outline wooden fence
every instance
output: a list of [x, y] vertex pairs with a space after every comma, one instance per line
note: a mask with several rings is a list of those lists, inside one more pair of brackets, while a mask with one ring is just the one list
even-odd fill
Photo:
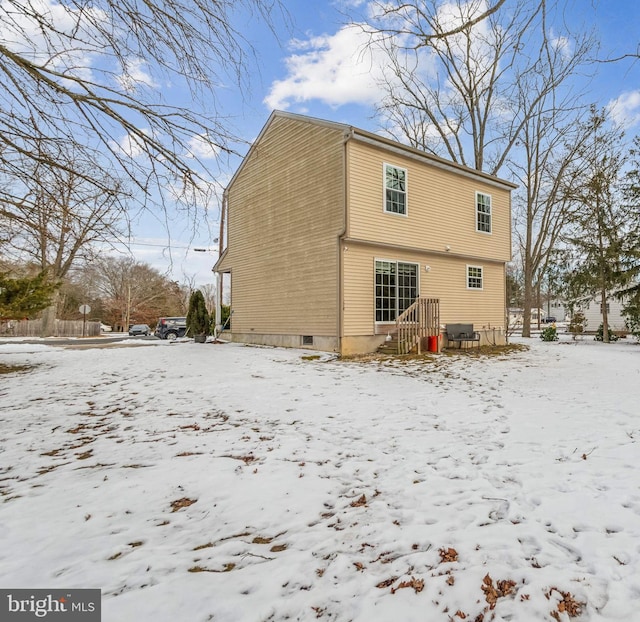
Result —
[[[101, 334], [100, 327], [100, 322], [92, 321], [83, 322], [82, 320], [68, 321], [70, 320], [55, 320], [53, 334], [50, 336], [61, 337], [67, 337], [98, 336]], [[42, 337], [42, 320], [0, 320], [0, 337]]]

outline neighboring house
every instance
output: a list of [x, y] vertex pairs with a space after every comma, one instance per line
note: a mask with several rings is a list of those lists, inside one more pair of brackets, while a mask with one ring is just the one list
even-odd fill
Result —
[[547, 315], [556, 317], [558, 322], [563, 322], [569, 320], [569, 313], [566, 304], [563, 300], [555, 299], [550, 299], [545, 305]]
[[[520, 308], [508, 308], [508, 317], [509, 321], [508, 325], [510, 329], [522, 329], [524, 322], [524, 309]], [[542, 324], [547, 316], [543, 309], [532, 308], [530, 315], [530, 321], [532, 326], [538, 323], [538, 318]]]
[[504, 343], [506, 317], [505, 266], [511, 255], [511, 183], [425, 153], [351, 126], [278, 111], [272, 114], [224, 192], [220, 241], [221, 255], [214, 268], [219, 280], [230, 276], [232, 341], [309, 348], [346, 354], [372, 352], [396, 329], [396, 318], [420, 297], [428, 299], [438, 334], [445, 323], [473, 323], [485, 342]]
[[[574, 309], [583, 313], [586, 321], [585, 326], [585, 332], [595, 333], [603, 322], [602, 311], [602, 306], [599, 295], [594, 298], [581, 300], [576, 304]], [[610, 293], [607, 298], [607, 308], [608, 324], [611, 329], [615, 331], [624, 331], [627, 329], [626, 318], [621, 312], [625, 302], [617, 299]]]

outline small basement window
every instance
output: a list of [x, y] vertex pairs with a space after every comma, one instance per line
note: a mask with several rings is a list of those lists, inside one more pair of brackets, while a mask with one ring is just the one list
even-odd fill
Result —
[[314, 341], [313, 336], [311, 336], [305, 335], [307, 336], [302, 336], [302, 345], [313, 345], [314, 343]]

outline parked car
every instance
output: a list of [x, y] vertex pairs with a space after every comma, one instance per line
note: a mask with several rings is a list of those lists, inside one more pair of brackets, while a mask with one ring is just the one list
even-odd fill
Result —
[[149, 326], [145, 324], [138, 324], [132, 325], [129, 329], [128, 334], [131, 336], [142, 335], [147, 336], [151, 334], [151, 330]]
[[157, 338], [164, 339], [174, 340], [177, 338], [184, 337], [186, 332], [186, 317], [161, 317], [158, 321], [154, 334]]
[[544, 324], [545, 323], [554, 323], [557, 321], [555, 316], [548, 316], [543, 319]]
[[110, 332], [112, 331], [112, 327], [109, 325], [102, 323], [101, 322], [100, 327], [101, 332]]

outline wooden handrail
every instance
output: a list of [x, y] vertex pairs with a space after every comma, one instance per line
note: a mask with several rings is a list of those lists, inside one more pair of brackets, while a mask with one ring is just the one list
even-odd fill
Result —
[[399, 354], [408, 354], [416, 345], [419, 354], [421, 353], [422, 339], [428, 336], [439, 336], [440, 331], [439, 316], [439, 299], [419, 297], [403, 312], [399, 315], [396, 321]]

